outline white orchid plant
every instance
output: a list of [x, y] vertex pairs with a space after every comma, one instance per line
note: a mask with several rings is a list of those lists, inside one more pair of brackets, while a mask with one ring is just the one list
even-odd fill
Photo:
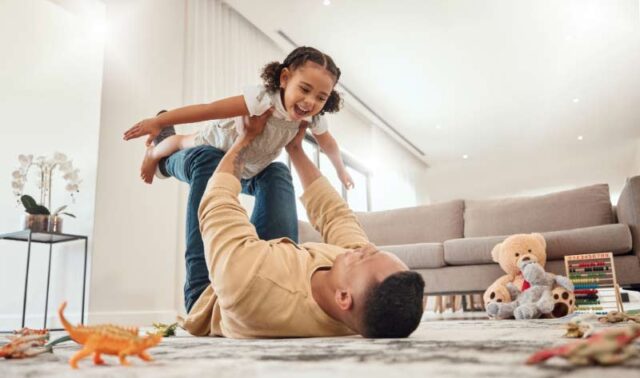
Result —
[[[76, 217], [72, 214], [64, 211], [67, 207], [67, 205], [62, 206], [53, 212], [50, 211], [51, 205], [51, 194], [52, 174], [57, 169], [61, 172], [62, 176], [66, 183], [65, 190], [70, 193], [73, 202], [75, 202], [75, 196], [79, 191], [79, 186], [81, 182], [78, 169], [74, 169], [72, 162], [65, 154], [57, 152], [49, 159], [43, 156], [39, 156], [34, 159], [34, 155], [19, 155], [18, 158], [20, 165], [18, 169], [12, 172], [12, 188], [18, 202], [23, 204], [27, 213], [38, 215], [51, 215], [56, 216], [60, 214]], [[37, 169], [39, 174], [36, 183], [37, 188], [40, 189], [40, 205], [30, 196], [23, 193], [25, 185], [28, 180], [28, 175], [31, 169]]]

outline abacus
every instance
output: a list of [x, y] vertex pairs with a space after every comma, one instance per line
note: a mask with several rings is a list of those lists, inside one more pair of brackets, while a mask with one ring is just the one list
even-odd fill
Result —
[[575, 313], [589, 313], [601, 315], [605, 315], [610, 312], [617, 311], [622, 312], [623, 310], [619, 287], [617, 283], [612, 253], [608, 252], [606, 253], [599, 253], [565, 256], [565, 265], [567, 276], [573, 283], [575, 287], [574, 291], [576, 302], [576, 309]]

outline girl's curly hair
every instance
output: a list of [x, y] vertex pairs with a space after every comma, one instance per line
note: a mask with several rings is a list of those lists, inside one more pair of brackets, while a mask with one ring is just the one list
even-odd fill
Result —
[[[337, 84], [341, 74], [341, 71], [336, 65], [331, 57], [312, 47], [303, 46], [295, 49], [288, 55], [282, 63], [275, 61], [264, 66], [261, 75], [267, 91], [272, 92], [278, 91], [280, 87], [280, 76], [283, 69], [287, 68], [292, 71], [303, 65], [308, 61], [316, 63], [322, 66], [334, 76]], [[332, 90], [323, 108], [318, 115], [322, 115], [326, 112], [333, 113], [340, 110], [342, 103], [340, 95], [334, 90]]]

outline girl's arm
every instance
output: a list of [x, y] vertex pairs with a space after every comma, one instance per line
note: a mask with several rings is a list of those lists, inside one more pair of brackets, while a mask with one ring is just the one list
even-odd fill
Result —
[[165, 112], [153, 118], [149, 118], [139, 122], [124, 133], [124, 140], [130, 140], [145, 135], [149, 135], [146, 145], [150, 145], [153, 140], [160, 132], [165, 127], [179, 124], [199, 122], [208, 120], [229, 118], [239, 116], [250, 115], [243, 95], [240, 95], [220, 100], [207, 104], [192, 105], [179, 108]]
[[313, 134], [318, 143], [321, 148], [331, 161], [343, 185], [347, 189], [352, 189], [354, 185], [353, 181], [346, 168], [342, 159], [338, 144], [329, 131], [317, 135]]

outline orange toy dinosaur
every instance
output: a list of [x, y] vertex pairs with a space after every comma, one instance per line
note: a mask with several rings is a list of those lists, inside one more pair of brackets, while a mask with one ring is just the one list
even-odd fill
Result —
[[115, 325], [79, 326], [75, 327], [70, 324], [62, 314], [66, 306], [66, 302], [63, 302], [58, 311], [59, 317], [61, 322], [71, 338], [78, 343], [83, 345], [83, 348], [70, 358], [69, 363], [72, 368], [78, 368], [78, 361], [94, 353], [93, 360], [95, 364], [104, 364], [100, 354], [118, 355], [121, 365], [130, 365], [125, 356], [132, 355], [136, 355], [144, 361], [151, 361], [152, 357], [145, 350], [160, 343], [162, 339], [162, 335], [150, 335], [142, 337], [138, 336], [138, 328], [127, 328]]

